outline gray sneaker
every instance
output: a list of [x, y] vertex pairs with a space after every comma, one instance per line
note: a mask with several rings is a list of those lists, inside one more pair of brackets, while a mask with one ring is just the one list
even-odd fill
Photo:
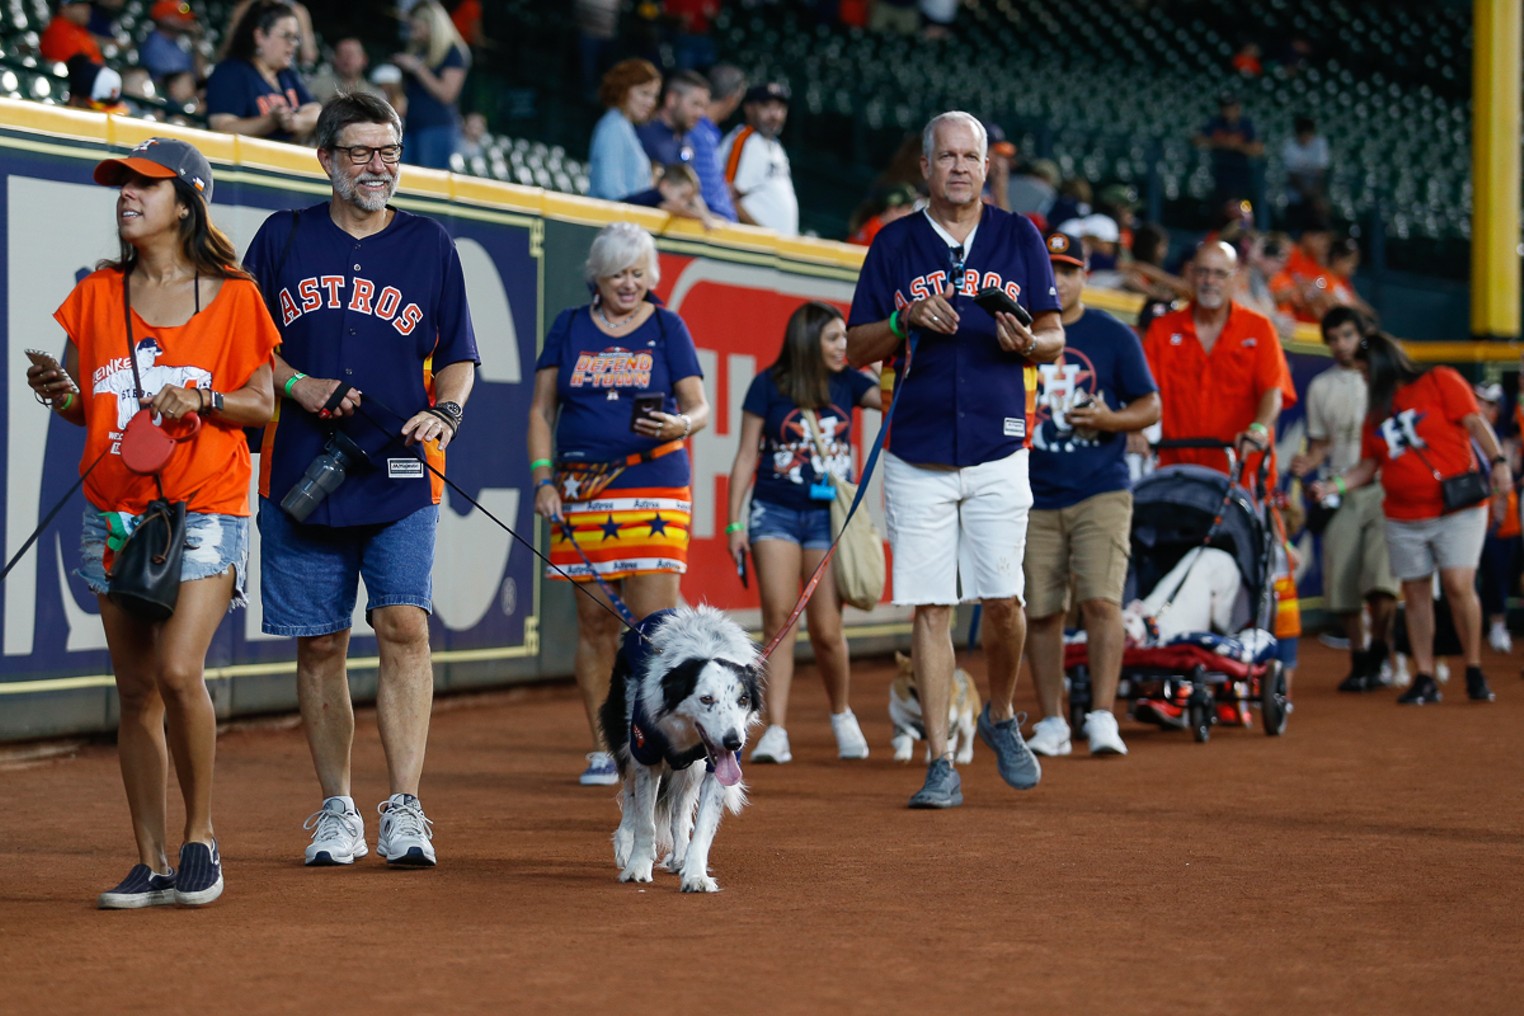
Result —
[[925, 785], [908, 801], [911, 809], [942, 809], [959, 806], [964, 802], [961, 790], [961, 780], [951, 761], [945, 758], [937, 758], [929, 764]]
[[986, 704], [978, 719], [978, 731], [981, 738], [994, 752], [1001, 777], [1011, 786], [1022, 790], [1034, 788], [1041, 779], [1041, 767], [1033, 753], [1023, 740], [1020, 731], [1020, 726], [1025, 720], [1025, 714], [1018, 714], [1011, 719], [997, 724], [990, 721], [990, 705]]

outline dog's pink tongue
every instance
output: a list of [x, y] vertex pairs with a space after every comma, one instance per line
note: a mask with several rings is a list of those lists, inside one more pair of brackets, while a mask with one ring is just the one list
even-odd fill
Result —
[[715, 761], [715, 777], [722, 786], [729, 787], [739, 783], [742, 778], [742, 772], [734, 752], [722, 751]]

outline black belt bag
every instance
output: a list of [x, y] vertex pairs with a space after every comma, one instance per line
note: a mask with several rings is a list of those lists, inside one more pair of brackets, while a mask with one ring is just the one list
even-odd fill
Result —
[[126, 611], [150, 621], [162, 621], [172, 617], [177, 603], [186, 538], [186, 503], [159, 498], [148, 504], [122, 549], [115, 555], [109, 581], [109, 595], [111, 600]]

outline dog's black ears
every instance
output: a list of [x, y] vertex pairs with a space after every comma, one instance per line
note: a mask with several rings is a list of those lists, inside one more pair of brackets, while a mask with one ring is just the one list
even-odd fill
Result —
[[665, 707], [668, 712], [675, 711], [683, 700], [691, 694], [696, 686], [699, 674], [708, 661], [698, 656], [684, 660], [663, 674], [661, 682]]

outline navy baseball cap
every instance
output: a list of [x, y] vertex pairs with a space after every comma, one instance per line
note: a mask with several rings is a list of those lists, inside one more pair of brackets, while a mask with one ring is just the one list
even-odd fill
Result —
[[1046, 237], [1045, 242], [1051, 261], [1074, 265], [1083, 269], [1087, 267], [1087, 260], [1082, 241], [1070, 234], [1054, 230]]
[[770, 82], [762, 84], [755, 85], [748, 89], [744, 97], [744, 103], [748, 104], [757, 102], [778, 101], [788, 105], [791, 100], [791, 94], [789, 88], [784, 84], [777, 82]]
[[183, 141], [167, 138], [150, 138], [140, 144], [124, 157], [104, 160], [96, 166], [92, 177], [97, 183], [107, 186], [120, 186], [130, 172], [152, 179], [181, 179], [199, 193], [206, 202], [210, 203], [213, 189], [213, 179], [209, 162], [195, 147]]

